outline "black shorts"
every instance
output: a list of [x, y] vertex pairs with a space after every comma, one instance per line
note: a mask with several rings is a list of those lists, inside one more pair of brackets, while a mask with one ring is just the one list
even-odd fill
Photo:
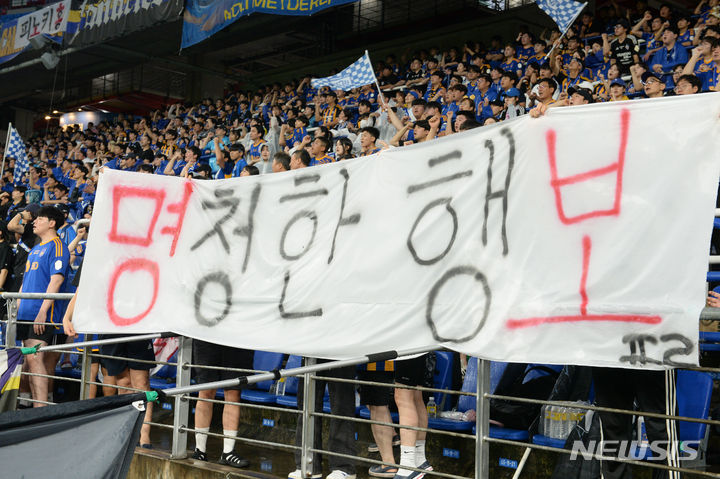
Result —
[[[139, 370], [150, 370], [156, 366], [152, 363], [136, 362], [132, 360], [155, 361], [153, 345], [151, 339], [142, 340], [122, 343], [108, 344], [100, 346], [100, 354], [117, 357], [112, 359], [106, 358], [100, 358], [100, 363], [107, 371], [107, 375], [112, 376], [117, 376], [126, 369]], [[125, 335], [104, 335], [99, 339], [109, 339], [119, 337], [125, 337]]]
[[[252, 369], [253, 365], [253, 351], [249, 350], [225, 346], [194, 339], [192, 360], [193, 364], [220, 367], [244, 369]], [[197, 383], [204, 383], [231, 379], [252, 374], [220, 369], [192, 368], [192, 375]]]
[[409, 386], [423, 386], [425, 382], [426, 371], [427, 367], [427, 354], [422, 354], [424, 355], [415, 358], [404, 360], [395, 360], [395, 382], [398, 383]]
[[[385, 387], [360, 384], [360, 400], [362, 405], [371, 406], [389, 406], [392, 398], [393, 390], [391, 386]], [[394, 373], [391, 371], [359, 371], [358, 376], [359, 380], [386, 383], [390, 385], [394, 382]]]
[[16, 338], [20, 340], [34, 339], [43, 341], [48, 345], [55, 345], [64, 344], [67, 338], [65, 334], [60, 333], [61, 329], [53, 326], [45, 325], [45, 331], [41, 334], [36, 334], [34, 331], [34, 322], [26, 321], [17, 321]]

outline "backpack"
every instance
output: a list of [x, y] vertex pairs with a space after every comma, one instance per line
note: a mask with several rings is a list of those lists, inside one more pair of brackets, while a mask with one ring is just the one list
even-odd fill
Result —
[[[528, 367], [524, 364], [509, 364], [504, 371], [494, 394], [531, 399], [545, 400], [550, 396], [559, 374], [550, 368], [538, 365]], [[490, 419], [502, 423], [505, 427], [525, 430], [529, 429], [533, 422], [540, 414], [541, 405], [517, 402], [492, 398], [490, 402]], [[525, 381], [525, 377], [533, 370], [544, 371], [548, 374]]]
[[[600, 460], [594, 458], [586, 459], [581, 455], [577, 455], [573, 460], [569, 454], [559, 454], [556, 466], [550, 479], [597, 479], [601, 477], [601, 467]], [[576, 440], [581, 440], [587, 450], [589, 442], [594, 440], [593, 444], [599, 443], [601, 439], [601, 427], [598, 414], [593, 411], [588, 411], [583, 420], [575, 426], [568, 436], [564, 448], [570, 450]]]

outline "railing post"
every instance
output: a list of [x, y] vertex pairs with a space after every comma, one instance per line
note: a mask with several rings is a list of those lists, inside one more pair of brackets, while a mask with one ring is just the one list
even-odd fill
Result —
[[89, 386], [89, 382], [96, 379], [90, 376], [91, 372], [91, 362], [90, 351], [93, 347], [83, 347], [82, 360], [81, 378], [80, 389], [80, 400], [88, 399]]
[[6, 347], [9, 348], [15, 347], [16, 337], [16, 299], [7, 299], [6, 301], [8, 322], [7, 321], [6, 334]]
[[[305, 373], [303, 376], [304, 385], [303, 398], [302, 424], [301, 459], [301, 476], [304, 478], [311, 477], [313, 470], [313, 454], [310, 450], [313, 446], [315, 418], [312, 414], [315, 407], [315, 388], [314, 373]], [[306, 365], [312, 365], [316, 364], [316, 358], [306, 358]]]
[[485, 394], [490, 392], [490, 361], [484, 360], [478, 358], [477, 376], [476, 421], [476, 444], [475, 467], [475, 479], [489, 479], [489, 443], [483, 439], [489, 435], [489, 400], [485, 398]]
[[[187, 457], [187, 431], [180, 428], [187, 428], [189, 423], [189, 400], [181, 394], [174, 397], [173, 433], [171, 454], [173, 459], [181, 459]], [[190, 366], [192, 359], [192, 339], [180, 335], [177, 354], [176, 387], [184, 387], [190, 385]]]

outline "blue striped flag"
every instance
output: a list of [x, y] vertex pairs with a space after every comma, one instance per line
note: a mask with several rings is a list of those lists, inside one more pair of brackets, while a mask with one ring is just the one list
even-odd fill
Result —
[[13, 181], [16, 184], [21, 183], [23, 175], [30, 169], [24, 142], [18, 132], [10, 124], [9, 128], [8, 143], [6, 149], [6, 158], [15, 158], [15, 163]]
[[562, 34], [564, 34], [587, 4], [588, 3], [581, 3], [571, 0], [536, 0], [537, 5], [547, 14], [549, 15], [558, 26]]
[[311, 79], [311, 84], [313, 88], [318, 88], [328, 86], [335, 90], [347, 90], [376, 82], [372, 65], [369, 58], [367, 50], [364, 55], [352, 64], [337, 74], [327, 77]]
[[14, 410], [18, 393], [23, 360], [23, 354], [20, 349], [12, 348], [14, 349], [0, 350], [0, 412]]

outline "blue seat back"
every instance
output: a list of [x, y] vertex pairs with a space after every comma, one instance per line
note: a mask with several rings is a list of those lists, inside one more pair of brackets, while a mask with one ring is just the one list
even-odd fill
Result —
[[[690, 417], [702, 419], [707, 419], [709, 414], [713, 383], [711, 375], [703, 372], [683, 370], [678, 370], [677, 375], [676, 386], [678, 411], [680, 416]], [[683, 421], [680, 421], [678, 429], [679, 439], [682, 441], [699, 441], [705, 438], [706, 424]]]
[[[299, 380], [298, 376], [286, 377], [285, 395], [297, 395]], [[290, 355], [286, 363], [285, 369], [292, 369], [301, 367], [302, 363], [302, 357], [295, 355]]]
[[540, 366], [551, 369], [559, 374], [562, 371], [563, 367], [562, 365], [538, 364], [529, 364], [527, 369], [531, 371], [527, 373], [523, 381], [525, 383], [533, 379], [545, 376], [547, 376], [549, 373], [543, 370], [535, 369], [530, 370], [532, 367]]
[[[452, 386], [452, 377], [453, 355], [455, 353], [444, 351], [436, 351], [436, 365], [434, 375], [434, 383], [433, 387], [439, 389], [450, 389]], [[452, 401], [448, 394], [434, 392], [433, 395], [439, 411], [449, 410], [451, 405]]]
[[[281, 367], [284, 358], [284, 354], [261, 351], [254, 351], [253, 369], [261, 371], [272, 371]], [[273, 383], [272, 379], [267, 381], [263, 381], [256, 384], [256, 389], [268, 391]]]
[[[461, 391], [468, 392], [476, 392], [477, 388], [477, 377], [478, 359], [474, 357], [468, 357], [468, 362], [466, 372]], [[459, 395], [457, 410], [463, 412], [476, 408], [476, 398], [472, 396]]]

